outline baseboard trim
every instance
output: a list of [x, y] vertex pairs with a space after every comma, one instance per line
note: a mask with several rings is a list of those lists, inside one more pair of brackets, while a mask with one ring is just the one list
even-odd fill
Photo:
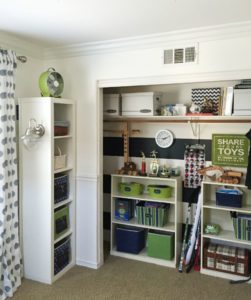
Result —
[[102, 263], [96, 263], [85, 261], [86, 260], [77, 259], [76, 261], [76, 265], [85, 267], [93, 269], [99, 269], [102, 265]]

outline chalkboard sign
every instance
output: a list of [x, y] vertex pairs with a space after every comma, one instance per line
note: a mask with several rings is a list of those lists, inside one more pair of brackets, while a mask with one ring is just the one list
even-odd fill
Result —
[[215, 165], [227, 166], [242, 167], [246, 167], [248, 163], [249, 141], [245, 135], [237, 134], [212, 134], [212, 164]]

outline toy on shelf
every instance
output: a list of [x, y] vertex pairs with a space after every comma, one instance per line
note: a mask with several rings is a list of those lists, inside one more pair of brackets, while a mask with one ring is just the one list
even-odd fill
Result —
[[143, 151], [141, 151], [142, 159], [141, 165], [141, 169], [139, 173], [140, 176], [145, 176], [147, 175], [146, 170], [146, 166], [145, 155]]
[[205, 177], [209, 177], [208, 178], [213, 181], [218, 182], [229, 184], [236, 184], [240, 183], [243, 173], [239, 171], [225, 170], [222, 167], [218, 166], [210, 166], [199, 170], [197, 172]]
[[150, 171], [149, 176], [152, 177], [157, 177], [158, 175], [159, 168], [159, 164], [156, 156], [157, 153], [154, 149], [151, 153], [151, 157], [153, 158], [150, 164]]
[[165, 166], [167, 165], [163, 165], [161, 168], [160, 175], [160, 177], [167, 178], [171, 177], [170, 176], [170, 173], [167, 167]]

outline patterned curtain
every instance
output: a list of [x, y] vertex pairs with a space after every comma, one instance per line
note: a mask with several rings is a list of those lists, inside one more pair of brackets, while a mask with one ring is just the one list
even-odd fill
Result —
[[14, 73], [16, 66], [16, 56], [14, 52], [10, 50], [0, 50], [0, 299], [2, 300], [11, 297], [21, 283], [21, 254], [19, 241], [18, 198], [17, 154], [16, 143], [15, 103], [14, 96], [15, 90]]

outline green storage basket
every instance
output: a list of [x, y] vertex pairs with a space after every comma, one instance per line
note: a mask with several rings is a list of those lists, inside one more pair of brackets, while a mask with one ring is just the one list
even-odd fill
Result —
[[141, 184], [136, 182], [123, 182], [119, 183], [119, 190], [122, 195], [131, 196], [137, 196], [143, 193], [144, 185]]
[[63, 207], [56, 210], [55, 209], [54, 216], [54, 240], [55, 240], [64, 234], [69, 228], [69, 206], [63, 206]]
[[162, 233], [155, 231], [150, 231], [148, 232], [147, 243], [147, 255], [151, 257], [167, 260], [172, 260], [174, 257], [174, 234], [172, 233]]
[[158, 199], [163, 199], [170, 198], [171, 196], [171, 187], [166, 185], [149, 185], [147, 186], [147, 190], [148, 192], [150, 197]]

